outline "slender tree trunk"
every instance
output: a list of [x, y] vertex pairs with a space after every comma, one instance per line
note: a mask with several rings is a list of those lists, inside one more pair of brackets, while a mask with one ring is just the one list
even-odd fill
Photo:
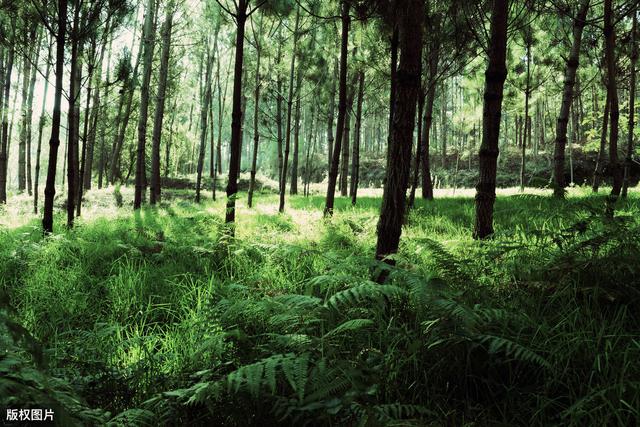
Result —
[[31, 119], [28, 115], [28, 108], [29, 86], [31, 74], [31, 55], [34, 50], [32, 46], [35, 38], [36, 32], [34, 27], [28, 34], [25, 34], [25, 51], [23, 59], [22, 76], [21, 111], [21, 119], [19, 141], [18, 172], [18, 192], [21, 193], [26, 190], [26, 161], [27, 133], [28, 123]]
[[196, 203], [200, 203], [200, 193], [206, 146], [206, 139], [208, 123], [207, 124], [208, 113], [211, 103], [212, 92], [211, 87], [211, 75], [213, 62], [214, 58], [212, 53], [208, 52], [206, 54], [206, 68], [204, 82], [204, 99], [202, 100], [201, 113], [201, 119], [200, 146], [197, 167], [196, 190]]
[[608, 125], [610, 113], [610, 94], [607, 92], [603, 117], [603, 121], [601, 133], [599, 150], [593, 179], [592, 191], [597, 193], [603, 176], [606, 152], [606, 144]]
[[342, 23], [341, 46], [340, 67], [338, 112], [335, 142], [333, 148], [331, 167], [329, 173], [326, 200], [324, 211], [324, 216], [332, 216], [334, 207], [335, 192], [338, 172], [346, 112], [347, 90], [347, 71], [348, 39], [350, 22], [349, 7], [349, 1], [342, 0], [342, 8], [341, 19]]
[[[96, 110], [93, 127], [95, 132], [97, 132], [98, 124], [98, 119], [104, 114], [103, 120], [100, 124], [99, 129], [100, 151], [99, 155], [98, 176], [98, 189], [102, 189], [107, 160], [105, 140], [106, 125], [108, 121], [108, 110], [100, 102], [100, 98], [98, 98], [98, 106], [101, 107]], [[113, 39], [113, 33], [110, 37], [107, 58], [107, 65], [106, 84], [104, 84], [104, 91], [103, 98], [108, 104], [109, 96], [110, 69]], [[102, 82], [102, 71], [101, 69], [100, 74], [99, 82]], [[91, 184], [90, 179], [88, 184]]]
[[616, 73], [614, 16], [613, 13], [612, 0], [604, 0], [604, 26], [605, 48], [605, 62], [607, 66], [607, 91], [610, 95], [610, 113], [609, 158], [608, 168], [611, 172], [613, 179], [613, 184], [608, 203], [607, 212], [613, 215], [613, 208], [621, 191], [623, 177], [618, 158], [619, 109]]
[[169, 128], [169, 137], [167, 142], [165, 146], [165, 164], [164, 175], [165, 179], [169, 177], [170, 165], [170, 152], [172, 144], [173, 132], [174, 123], [176, 114], [177, 102], [177, 98], [178, 98], [177, 94], [174, 94], [173, 105], [171, 112], [171, 118]]
[[166, 6], [166, 11], [164, 23], [161, 31], [162, 43], [162, 49], [160, 65], [158, 89], [156, 97], [156, 105], [154, 115], [154, 122], [152, 138], [152, 151], [151, 174], [150, 197], [150, 204], [153, 205], [160, 201], [161, 196], [160, 159], [160, 146], [164, 115], [168, 76], [169, 72], [169, 63], [171, 47], [171, 38], [173, 25], [174, 3], [172, 0]]
[[348, 193], [348, 183], [349, 161], [350, 163], [349, 154], [351, 121], [353, 101], [356, 83], [356, 75], [354, 74], [350, 86], [352, 89], [348, 92], [347, 103], [347, 107], [345, 121], [345, 125], [343, 137], [341, 160], [341, 169], [339, 183], [341, 195], [342, 197], [346, 197]]
[[[296, 12], [296, 18], [294, 30], [294, 35], [293, 48], [291, 60], [289, 80], [289, 87], [287, 103], [287, 116], [285, 140], [284, 156], [281, 180], [279, 207], [279, 211], [280, 213], [284, 212], [286, 188], [287, 176], [288, 160], [291, 141], [291, 124], [293, 109], [294, 83], [294, 74], [296, 70], [295, 65], [299, 36], [300, 9], [298, 5]], [[300, 74], [301, 70], [297, 72]]]
[[635, 121], [634, 123], [635, 107], [636, 79], [636, 64], [638, 56], [637, 41], [637, 6], [633, 11], [633, 17], [631, 43], [632, 45], [631, 50], [629, 101], [629, 111], [627, 141], [627, 150], [625, 162], [622, 192], [622, 197], [627, 198], [630, 177], [629, 176], [631, 167], [633, 162], [634, 142], [634, 133]]
[[67, 210], [67, 227], [72, 228], [74, 224], [75, 210], [75, 204], [77, 196], [77, 173], [79, 133], [80, 89], [82, 74], [82, 62], [80, 58], [81, 53], [79, 29], [80, 23], [80, 4], [74, 5], [74, 15], [71, 36], [70, 82], [69, 97], [67, 148], [67, 187], [68, 191], [66, 204]]
[[55, 94], [52, 121], [52, 128], [50, 142], [48, 168], [45, 190], [43, 225], [44, 234], [53, 233], [53, 205], [55, 194], [55, 181], [57, 162], [57, 157], [60, 141], [59, 137], [61, 120], [61, 104], [62, 96], [66, 31], [67, 17], [67, 0], [58, 0], [58, 27], [56, 37], [56, 59], [55, 74], [56, 78], [55, 85]]
[[6, 69], [4, 80], [3, 103], [4, 107], [4, 114], [2, 120], [2, 128], [0, 146], [0, 203], [7, 203], [7, 179], [8, 157], [9, 152], [8, 141], [9, 135], [8, 126], [9, 106], [11, 82], [11, 78], [15, 54], [15, 49], [14, 44], [10, 44], [7, 56]]
[[[277, 75], [276, 78], [276, 86], [277, 90], [276, 99], [276, 114], [277, 146], [278, 172], [279, 192], [282, 192], [282, 181], [283, 159], [283, 136], [282, 103], [283, 98], [282, 95], [282, 79], [278, 70], [276, 70]], [[282, 58], [282, 38], [278, 37], [279, 41], [277, 55], [277, 64], [280, 65]]]
[[[248, 193], [248, 207], [253, 208], [253, 196], [255, 188], [255, 182], [257, 170], [257, 160], [260, 134], [259, 133], [259, 107], [260, 101], [261, 79], [260, 71], [261, 57], [261, 49], [259, 37], [256, 37], [255, 41], [256, 47], [256, 63], [255, 80], [254, 103], [253, 132], [253, 138], [254, 142], [250, 176], [250, 183]], [[262, 33], [262, 26], [263, 18], [261, 18], [258, 31], [258, 35]]]
[[573, 98], [577, 70], [579, 65], [580, 49], [585, 22], [590, 2], [590, 0], [582, 0], [579, 11], [574, 21], [573, 28], [573, 39], [572, 48], [566, 64], [564, 79], [564, 85], [562, 101], [560, 112], [557, 119], [556, 130], [554, 156], [554, 196], [560, 198], [564, 197], [566, 183], [565, 182], [565, 150], [567, 142], [567, 132], [570, 110]]
[[297, 187], [298, 181], [299, 148], [299, 139], [301, 123], [301, 97], [302, 79], [303, 73], [300, 71], [297, 78], [297, 89], [298, 95], [296, 98], [294, 120], [294, 137], [293, 152], [291, 172], [291, 178], [290, 195], [297, 195], [298, 191]]
[[504, 84], [507, 74], [506, 59], [508, 0], [495, 0], [492, 8], [489, 50], [489, 62], [485, 77], [484, 103], [483, 110], [483, 130], [482, 141], [479, 153], [479, 180], [476, 187], [475, 206], [476, 213], [473, 237], [477, 239], [484, 239], [493, 234], [493, 208], [496, 196], [495, 195], [497, 164], [500, 125]]
[[31, 143], [33, 130], [32, 129], [33, 103], [39, 55], [42, 36], [42, 31], [38, 31], [37, 39], [32, 57], [31, 76], [29, 86], [29, 92], [27, 104], [27, 119], [28, 117], [26, 133], [26, 166], [27, 190], [29, 195], [32, 195], [33, 182], [32, 177], [32, 164], [31, 157], [32, 147]]
[[134, 204], [134, 210], [140, 209], [142, 203], [143, 193], [145, 185], [145, 170], [146, 166], [145, 157], [146, 138], [149, 100], [150, 95], [149, 86], [151, 78], [153, 53], [154, 47], [154, 28], [153, 24], [154, 20], [156, 4], [156, 0], [149, 0], [145, 20], [143, 36], [144, 41], [143, 46], [143, 78], [141, 88], [140, 111], [138, 121], [138, 134], [136, 164]]
[[521, 158], [520, 181], [520, 191], [523, 192], [525, 185], [526, 159], [526, 149], [528, 142], [530, 145], [529, 107], [529, 101], [531, 93], [531, 78], [530, 74], [531, 52], [531, 45], [532, 41], [530, 36], [527, 34], [526, 49], [526, 55], [527, 59], [526, 66], [526, 78], [525, 101], [525, 129], [523, 134]]
[[364, 77], [365, 79], [364, 71], [360, 70], [358, 78], [358, 91], [356, 109], [356, 119], [354, 136], [353, 153], [351, 177], [351, 185], [350, 194], [351, 192], [352, 205], [356, 206], [357, 198], [357, 193], [359, 182], [360, 156], [361, 135], [362, 117], [362, 108], [364, 92]]
[[[401, 53], [397, 71], [398, 79], [393, 83], [395, 90], [392, 127], [389, 142], [386, 176], [380, 218], [377, 227], [377, 236], [376, 259], [394, 263], [386, 257], [397, 252], [406, 208], [406, 193], [410, 172], [410, 165], [412, 150], [413, 131], [415, 126], [416, 107], [420, 86], [420, 77], [422, 49], [422, 37], [424, 22], [424, 2], [420, 0], [409, 0], [405, 3], [397, 3], [399, 22], [399, 46]], [[377, 279], [382, 283], [387, 277], [383, 272]]]
[[422, 198], [426, 200], [433, 200], [433, 184], [431, 179], [430, 162], [430, 143], [431, 129], [433, 121], [433, 110], [436, 92], [436, 78], [437, 74], [440, 48], [438, 46], [434, 48], [434, 52], [429, 59], [429, 75], [423, 127], [422, 132], [423, 141], [420, 154], [422, 158]]
[[[84, 192], [84, 178], [86, 170], [87, 156], [87, 145], [89, 129], [89, 125], [91, 102], [91, 94], [94, 88], [89, 84], [87, 91], [84, 119], [84, 124], [82, 140], [82, 149], [79, 167], [80, 165], [77, 183], [77, 190], [76, 213], [77, 217], [81, 216], [82, 199]], [[95, 65], [89, 62], [88, 66], [87, 81], [91, 82], [93, 76]], [[92, 49], [90, 58], [93, 58], [95, 54], [96, 43], [94, 37], [92, 44]], [[78, 121], [80, 116], [78, 110]], [[88, 178], [92, 178], [90, 174]], [[94, 91], [98, 92], [99, 90]]]
[[38, 138], [36, 156], [34, 188], [34, 214], [38, 214], [39, 188], [40, 166], [40, 161], [43, 132], [46, 120], [45, 114], [47, 97], [49, 86], [49, 78], [51, 67], [51, 63], [53, 47], [53, 39], [50, 44], [46, 61], [46, 69], [44, 77], [44, 87], [41, 110], [38, 125]]
[[[238, 7], [236, 11], [236, 21], [237, 25], [236, 34], [236, 44], [234, 74], [233, 96], [230, 150], [230, 157], [228, 181], [226, 190], [227, 196], [227, 203], [225, 219], [225, 223], [235, 223], [235, 212], [241, 151], [242, 105], [242, 93], [243, 59], [244, 38], [247, 15], [248, 0], [238, 0]], [[233, 235], [235, 231], [232, 226], [229, 232]]]
[[334, 71], [331, 80], [331, 87], [330, 96], [329, 111], [327, 123], [327, 143], [328, 165], [328, 170], [330, 170], [332, 162], [333, 153], [334, 137], [333, 129], [334, 123], [335, 108], [336, 86], [336, 81], [338, 73], [338, 62], [336, 59], [334, 62]]

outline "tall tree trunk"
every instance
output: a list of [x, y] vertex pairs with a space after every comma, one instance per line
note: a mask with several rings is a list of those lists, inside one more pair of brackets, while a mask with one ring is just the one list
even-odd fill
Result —
[[613, 179], [613, 184], [607, 206], [607, 212], [612, 214], [614, 205], [621, 191], [622, 181], [623, 177], [618, 158], [619, 111], [619, 107], [616, 74], [615, 43], [615, 33], [612, 0], [604, 0], [604, 26], [605, 48], [605, 62], [607, 66], [607, 91], [610, 95], [610, 113], [609, 158], [608, 168], [611, 172]]
[[[238, 182], [240, 163], [241, 148], [242, 112], [242, 90], [244, 38], [247, 15], [248, 0], [238, 0], [238, 6], [236, 12], [236, 47], [235, 56], [231, 130], [230, 153], [229, 171], [227, 187], [226, 191], [227, 195], [227, 203], [225, 219], [225, 223], [235, 223], [235, 219], [236, 197], [238, 189]], [[235, 233], [234, 226], [229, 230], [232, 235]]]
[[590, 0], [582, 0], [578, 13], [573, 24], [573, 39], [571, 51], [566, 63], [564, 78], [564, 85], [562, 101], [560, 112], [557, 119], [555, 140], [554, 157], [554, 197], [564, 198], [566, 182], [565, 184], [565, 150], [567, 142], [567, 132], [570, 110], [573, 98], [577, 70], [579, 65], [580, 49], [585, 22], [590, 2]]
[[80, 91], [82, 72], [82, 62], [80, 58], [81, 53], [80, 40], [80, 5], [79, 3], [74, 6], [74, 15], [71, 36], [70, 82], [69, 97], [69, 104], [67, 146], [67, 189], [68, 189], [66, 206], [67, 208], [67, 227], [72, 228], [74, 224], [75, 210], [75, 204], [77, 196], [77, 174], [79, 131]]
[[326, 200], [324, 211], [324, 217], [333, 215], [336, 184], [340, 159], [346, 112], [347, 90], [347, 68], [348, 46], [348, 39], [350, 22], [349, 7], [350, 3], [346, 0], [342, 0], [342, 6], [341, 19], [342, 23], [341, 46], [340, 67], [338, 112], [336, 132], [336, 136], [333, 148], [331, 167], [329, 173]]
[[[277, 150], [278, 172], [279, 192], [282, 192], [282, 180], [283, 158], [283, 134], [282, 103], [283, 99], [282, 94], [282, 79], [277, 66], [276, 73], [277, 73], [276, 78], [276, 119], [277, 142], [276, 146]], [[281, 63], [282, 57], [282, 47], [283, 41], [279, 34], [278, 51], [277, 49], [276, 61], [278, 65]]]
[[627, 150], [624, 171], [624, 175], [622, 191], [622, 197], [626, 199], [627, 195], [630, 177], [629, 176], [631, 167], [633, 162], [634, 142], [634, 133], [635, 121], [634, 123], [635, 107], [636, 79], [636, 64], [638, 56], [637, 41], [637, 6], [633, 11], [633, 17], [631, 43], [632, 44], [631, 51], [629, 99], [629, 109], [627, 143]]
[[[299, 36], [300, 9], [298, 5], [296, 12], [296, 18], [294, 30], [293, 50], [291, 60], [289, 80], [289, 87], [287, 103], [287, 116], [284, 155], [283, 165], [281, 179], [281, 183], [279, 203], [279, 211], [280, 213], [284, 212], [286, 188], [287, 176], [288, 161], [291, 139], [291, 124], [293, 109], [294, 83], [295, 63]], [[298, 70], [298, 74], [302, 73]]]
[[208, 123], [207, 122], [209, 109], [210, 109], [212, 93], [211, 88], [211, 74], [213, 62], [213, 54], [207, 51], [206, 54], [206, 68], [204, 80], [204, 96], [201, 107], [200, 143], [197, 167], [196, 190], [196, 203], [200, 203], [200, 195], [202, 176], [206, 146], [206, 140]]
[[529, 108], [529, 101], [531, 93], [531, 77], [530, 73], [531, 53], [531, 45], [532, 43], [531, 36], [527, 34], [526, 47], [526, 55], [527, 59], [526, 68], [526, 77], [525, 100], [525, 120], [524, 118], [525, 128], [523, 133], [521, 157], [520, 180], [520, 191], [523, 192], [525, 184], [526, 160], [526, 149], [528, 142], [530, 145], [530, 131]]
[[49, 78], [51, 67], [51, 63], [53, 48], [53, 40], [51, 40], [48, 51], [46, 62], [46, 69], [44, 77], [44, 87], [41, 110], [38, 125], [38, 138], [36, 154], [35, 174], [34, 185], [34, 214], [38, 214], [39, 188], [40, 166], [40, 161], [43, 132], [46, 120], [45, 114], [47, 97], [49, 86]]
[[[253, 208], [253, 196], [255, 188], [255, 182], [257, 170], [257, 160], [260, 134], [259, 133], [259, 109], [260, 101], [261, 79], [260, 71], [261, 57], [261, 49], [259, 37], [255, 37], [256, 53], [256, 64], [255, 79], [254, 102], [253, 133], [253, 139], [254, 141], [250, 177], [250, 181], [248, 193], [248, 207]], [[258, 35], [262, 33], [262, 29], [263, 17], [260, 20], [258, 31]]]
[[[86, 103], [85, 107], [84, 122], [82, 141], [82, 148], [79, 165], [79, 172], [77, 180], [77, 189], [76, 212], [77, 217], [81, 216], [81, 212], [82, 200], [84, 192], [84, 177], [86, 168], [87, 152], [88, 128], [90, 116], [91, 96], [93, 89], [90, 82], [87, 90]], [[90, 59], [88, 65], [88, 70], [87, 81], [91, 82], [94, 71], [94, 64], [92, 64], [93, 59]], [[92, 50], [89, 58], [93, 58], [95, 54], [96, 42], [95, 44], [95, 37], [92, 42]], [[78, 120], [79, 122], [80, 113], [78, 110]]]
[[353, 154], [351, 176], [351, 186], [350, 190], [352, 201], [352, 205], [355, 205], [357, 201], [357, 193], [359, 182], [360, 156], [361, 135], [362, 117], [362, 110], [364, 91], [364, 71], [360, 70], [358, 78], [358, 91], [356, 109], [355, 137], [353, 147]]
[[431, 179], [430, 162], [430, 145], [431, 129], [433, 121], [433, 110], [436, 92], [436, 88], [439, 58], [440, 54], [440, 46], [435, 44], [429, 58], [429, 79], [427, 83], [427, 93], [423, 126], [422, 131], [423, 141], [420, 154], [422, 158], [421, 164], [422, 184], [422, 198], [426, 200], [433, 200], [433, 184]]
[[327, 143], [328, 165], [328, 170], [330, 170], [332, 162], [333, 153], [334, 135], [333, 131], [335, 110], [336, 84], [336, 80], [338, 73], [338, 63], [337, 58], [334, 62], [334, 71], [332, 75], [331, 82], [330, 98], [328, 118], [327, 123]]
[[67, 0], [58, 0], [58, 25], [56, 37], [56, 56], [55, 77], [56, 75], [54, 105], [53, 109], [51, 137], [49, 143], [49, 154], [48, 169], [45, 190], [44, 210], [43, 219], [43, 230], [45, 234], [53, 233], [53, 205], [55, 194], [55, 181], [57, 162], [57, 157], [60, 141], [59, 137], [61, 120], [61, 102], [63, 86], [63, 81], [67, 11]]
[[[97, 132], [98, 124], [98, 118], [101, 118], [103, 113], [104, 115], [99, 127], [99, 133], [100, 147], [98, 171], [98, 189], [102, 189], [107, 160], [105, 139], [106, 127], [108, 120], [108, 110], [100, 103], [101, 99], [98, 97], [98, 107], [94, 118], [93, 133]], [[108, 104], [109, 94], [110, 69], [113, 39], [113, 34], [111, 34], [109, 44], [107, 58], [107, 72], [105, 81], [103, 98]], [[100, 74], [99, 82], [102, 83], [102, 71], [101, 69]], [[119, 108], [121, 108], [121, 104], [119, 104]], [[91, 184], [91, 180], [89, 180], [89, 184]]]
[[494, 0], [492, 11], [489, 47], [489, 62], [485, 77], [483, 116], [483, 128], [482, 141], [479, 153], [479, 180], [476, 187], [475, 206], [476, 216], [473, 237], [477, 239], [484, 239], [493, 234], [493, 208], [495, 200], [495, 194], [499, 137], [504, 83], [507, 75], [506, 62], [508, 0]]
[[607, 134], [610, 111], [609, 109], [610, 105], [610, 96], [608, 92], [605, 101], [605, 107], [603, 115], [603, 121], [600, 138], [600, 142], [597, 160], [593, 178], [592, 191], [597, 193], [603, 176], [606, 152], [606, 146]]
[[154, 20], [156, 3], [155, 0], [149, 0], [148, 3], [143, 35], [143, 78], [141, 88], [140, 111], [138, 121], [138, 133], [135, 182], [134, 210], [140, 209], [142, 203], [143, 193], [145, 185], [145, 171], [146, 167], [145, 156], [148, 112], [150, 93], [149, 86], [151, 78], [153, 53], [154, 47]]
[[32, 137], [32, 129], [33, 103], [39, 55], [42, 36], [42, 31], [38, 31], [37, 41], [32, 56], [32, 61], [31, 74], [29, 86], [29, 91], [27, 105], [27, 119], [28, 117], [26, 133], [26, 167], [27, 191], [31, 197], [33, 184], [32, 177], [32, 166], [31, 155], [32, 147], [31, 143]]
[[20, 107], [21, 119], [19, 141], [18, 172], [18, 192], [21, 193], [26, 190], [26, 161], [27, 131], [28, 123], [31, 119], [28, 115], [28, 109], [29, 85], [31, 74], [31, 55], [33, 51], [33, 44], [36, 34], [35, 27], [24, 37], [25, 47], [25, 52], [23, 57], [22, 78], [21, 109]]
[[15, 47], [13, 43], [9, 46], [9, 50], [7, 55], [6, 70], [4, 78], [3, 98], [4, 112], [2, 119], [2, 131], [0, 137], [0, 203], [7, 203], [7, 180], [8, 158], [9, 151], [8, 146], [9, 131], [8, 130], [9, 102], [10, 98], [11, 78], [15, 54]]
[[301, 94], [303, 73], [300, 71], [297, 78], [297, 90], [298, 94], [295, 101], [294, 134], [293, 141], [294, 139], [291, 173], [291, 178], [290, 195], [297, 195], [298, 191], [297, 187], [298, 181], [299, 148], [299, 139], [301, 124]]
[[[406, 193], [409, 177], [413, 135], [415, 125], [416, 107], [420, 86], [420, 76], [422, 49], [422, 39], [424, 15], [424, 2], [420, 0], [409, 0], [397, 5], [399, 21], [399, 46], [401, 53], [397, 71], [397, 79], [393, 84], [395, 90], [392, 127], [389, 143], [385, 183], [380, 218], [377, 227], [377, 236], [376, 259], [394, 263], [387, 256], [397, 252], [406, 208]], [[382, 273], [377, 279], [381, 282], [385, 280], [386, 274]]]
[[162, 42], [162, 49], [159, 74], [158, 90], [156, 96], [156, 105], [154, 115], [154, 122], [152, 138], [152, 151], [151, 174], [150, 197], [150, 204], [153, 205], [160, 201], [161, 196], [160, 159], [160, 146], [164, 115], [166, 94], [169, 69], [169, 63], [171, 47], [171, 40], [173, 24], [174, 6], [174, 1], [171, 0], [166, 6], [166, 11], [165, 18], [161, 32]]

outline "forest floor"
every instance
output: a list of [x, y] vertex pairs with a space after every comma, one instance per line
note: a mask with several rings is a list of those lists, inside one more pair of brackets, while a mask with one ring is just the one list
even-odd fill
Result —
[[[246, 194], [240, 194], [235, 238], [229, 238], [223, 227], [224, 197], [196, 205], [185, 191], [166, 192], [160, 207], [131, 212], [132, 189], [90, 191], [75, 229], [64, 232], [62, 212], [56, 218], [54, 236], [44, 240], [27, 196], [14, 196], [0, 217], [0, 289], [9, 333], [0, 336], [12, 358], [0, 358], [0, 389], [15, 394], [17, 404], [43, 406], [43, 398], [70, 425], [104, 424], [215, 425], [302, 425], [512, 425], [632, 425], [640, 420], [640, 225], [640, 194], [632, 191], [628, 200], [619, 201], [614, 219], [604, 215], [606, 189], [596, 196], [581, 188], [572, 189], [565, 201], [554, 200], [541, 190], [501, 190], [495, 205], [495, 239], [481, 243], [471, 239], [475, 207], [472, 190], [438, 191], [434, 202], [420, 201], [408, 217], [395, 267], [373, 261], [380, 202], [379, 190], [363, 190], [354, 208], [348, 198], [337, 198], [334, 218], [322, 219], [323, 195], [287, 197], [286, 214], [277, 214], [277, 195], [257, 195], [254, 210], [246, 207]], [[388, 284], [381, 286], [370, 281], [375, 271], [390, 269]]]

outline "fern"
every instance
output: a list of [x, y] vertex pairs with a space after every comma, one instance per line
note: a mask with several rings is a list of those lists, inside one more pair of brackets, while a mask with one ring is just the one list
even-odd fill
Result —
[[547, 368], [551, 367], [548, 361], [530, 349], [509, 339], [492, 335], [476, 335], [474, 338], [479, 342], [488, 346], [489, 353], [493, 354], [502, 352], [507, 356], [511, 357], [515, 360], [537, 364], [543, 367]]

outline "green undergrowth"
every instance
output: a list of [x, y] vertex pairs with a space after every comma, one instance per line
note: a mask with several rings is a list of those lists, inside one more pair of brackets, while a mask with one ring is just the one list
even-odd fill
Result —
[[[74, 229], [41, 239], [36, 218], [26, 225], [0, 230], [0, 282], [2, 299], [0, 344], [8, 350], [0, 355], [0, 405], [8, 407], [55, 407], [60, 425], [560, 425], [632, 425], [640, 421], [640, 235], [640, 201], [634, 192], [628, 201], [620, 201], [614, 219], [604, 216], [604, 196], [577, 195], [562, 201], [531, 195], [499, 196], [495, 208], [496, 236], [488, 242], [472, 241], [473, 199], [449, 198], [427, 203], [420, 200], [408, 218], [394, 268], [373, 260], [379, 199], [362, 197], [354, 209], [348, 199], [338, 199], [334, 219], [322, 220], [323, 197], [292, 197], [286, 214], [277, 214], [275, 196], [260, 196], [253, 211], [241, 204], [235, 238], [226, 235], [221, 201], [196, 205], [177, 196], [157, 209], [147, 208], [133, 215], [127, 207], [82, 218]], [[380, 269], [389, 269], [389, 280], [382, 286], [370, 280]]]

